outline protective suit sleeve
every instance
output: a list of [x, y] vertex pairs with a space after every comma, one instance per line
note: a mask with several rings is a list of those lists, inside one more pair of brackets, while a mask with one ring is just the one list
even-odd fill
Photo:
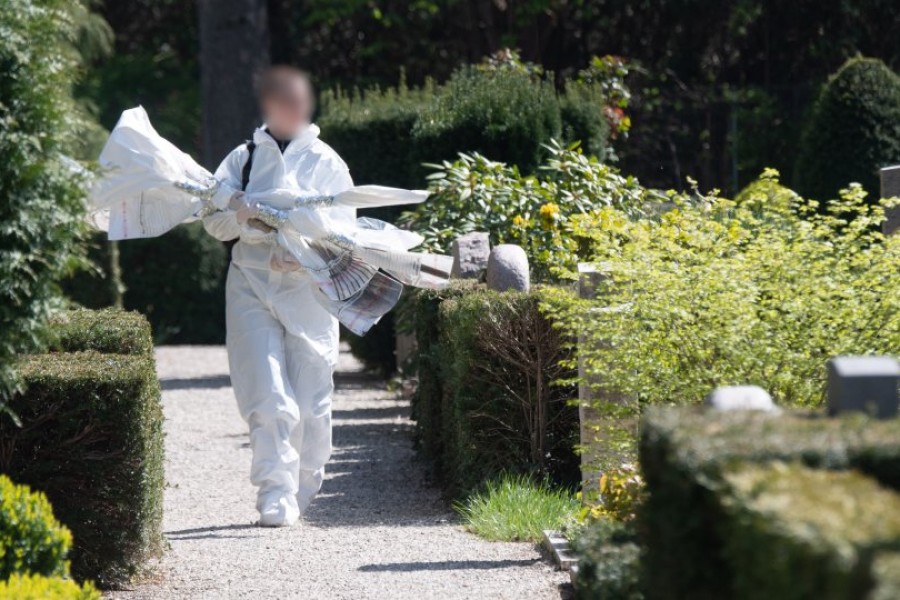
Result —
[[228, 208], [228, 202], [231, 197], [241, 187], [241, 172], [248, 157], [246, 146], [241, 145], [230, 153], [222, 162], [215, 173], [215, 178], [221, 182], [221, 187], [212, 201], [218, 208], [224, 209], [202, 219], [204, 227], [209, 234], [222, 241], [228, 241], [238, 238], [241, 233], [241, 225], [236, 221], [236, 212]]
[[[327, 173], [316, 187], [318, 192], [324, 195], [332, 196], [354, 187], [354, 183], [346, 165], [340, 158], [335, 155], [334, 159], [330, 161], [327, 167]], [[331, 208], [332, 214], [340, 214], [343, 218], [352, 220], [356, 218], [356, 208], [340, 206]]]
[[332, 162], [328, 167], [329, 174], [326, 176], [318, 191], [325, 195], [334, 195], [352, 188], [354, 184], [348, 168], [340, 159]]

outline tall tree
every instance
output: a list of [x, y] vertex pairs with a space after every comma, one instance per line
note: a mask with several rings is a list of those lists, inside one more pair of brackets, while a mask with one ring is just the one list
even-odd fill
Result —
[[200, 58], [203, 112], [203, 161], [209, 167], [213, 167], [236, 145], [245, 138], [257, 123], [258, 114], [253, 86], [255, 75], [270, 63], [270, 45], [267, 0], [197, 0], [200, 38]]

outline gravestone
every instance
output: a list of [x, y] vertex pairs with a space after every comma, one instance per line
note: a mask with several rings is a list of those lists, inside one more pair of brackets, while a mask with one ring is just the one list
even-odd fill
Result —
[[501, 244], [492, 249], [489, 256], [487, 268], [487, 284], [490, 289], [498, 291], [514, 290], [527, 292], [530, 288], [530, 279], [528, 259], [523, 248], [513, 244]]
[[[880, 169], [881, 181], [881, 198], [887, 198], [900, 197], [900, 165], [897, 165]], [[886, 219], [883, 225], [883, 232], [887, 235], [892, 234], [900, 229], [900, 207], [895, 207], [887, 210]]]
[[725, 386], [717, 388], [705, 398], [705, 405], [717, 411], [727, 412], [734, 411], [759, 411], [776, 413], [780, 411], [766, 391], [758, 386], [745, 385], [743, 386]]
[[479, 279], [488, 265], [490, 250], [489, 235], [485, 232], [473, 232], [458, 237], [452, 244], [452, 255], [454, 262], [450, 273], [453, 278], [466, 279]]
[[898, 384], [900, 384], [900, 363], [892, 357], [882, 356], [844, 356], [828, 360], [828, 380], [827, 401], [829, 414], [835, 415], [851, 411], [862, 412], [881, 419], [896, 417], [900, 403], [898, 396]]
[[[613, 417], [603, 411], [604, 405], [621, 404], [628, 402], [629, 398], [614, 394], [597, 387], [601, 382], [602, 377], [596, 373], [590, 374], [580, 358], [578, 362], [579, 383], [578, 394], [583, 502], [588, 503], [598, 492], [602, 465], [621, 462], [621, 457], [610, 442], [611, 429], [635, 429], [637, 423]], [[589, 263], [578, 263], [578, 296], [583, 299], [592, 300], [602, 296], [603, 288], [609, 277], [608, 272], [601, 266]], [[591, 310], [610, 311], [625, 310], [626, 306], [596, 306]], [[597, 343], [596, 339], [579, 334], [578, 344]]]

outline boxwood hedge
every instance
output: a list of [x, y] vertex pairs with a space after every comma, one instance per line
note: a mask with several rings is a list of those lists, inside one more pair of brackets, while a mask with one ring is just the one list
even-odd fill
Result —
[[[766, 598], [770, 600], [800, 597], [857, 598], [865, 595], [836, 595], [797, 596], [786, 590], [794, 583], [774, 580], [798, 570], [797, 564], [846, 560], [851, 550], [860, 556], [855, 565], [833, 575], [844, 583], [861, 576], [871, 587], [877, 570], [869, 564], [875, 556], [865, 548], [892, 549], [900, 540], [900, 529], [884, 510], [896, 505], [896, 492], [900, 487], [900, 420], [871, 421], [859, 416], [831, 419], [816, 414], [795, 412], [776, 415], [749, 412], [731, 413], [707, 413], [696, 409], [648, 409], [641, 428], [640, 459], [649, 494], [638, 516], [645, 557], [645, 589], [648, 598]], [[815, 519], [838, 519], [838, 509], [828, 509], [829, 503], [839, 506], [842, 498], [854, 507], [850, 517], [827, 532]], [[867, 520], [866, 512], [884, 517], [885, 544], [870, 535], [877, 528]], [[748, 538], [779, 535], [780, 551], [770, 539], [765, 547], [774, 550], [753, 550]], [[782, 507], [773, 501], [763, 511], [757, 501], [768, 488], [781, 499]], [[796, 588], [814, 590], [815, 582], [803, 580], [803, 588], [798, 578]], [[824, 474], [808, 473], [805, 469], [860, 473]], [[753, 464], [769, 470], [765, 476], [756, 474]], [[813, 536], [798, 543], [799, 531]], [[756, 581], [760, 578], [770, 578], [769, 588]], [[876, 585], [894, 585], [880, 579]], [[780, 464], [798, 465], [787, 467], [771, 467]], [[780, 469], [792, 475], [783, 478]], [[765, 551], [767, 558], [753, 553]], [[775, 566], [775, 560], [788, 561]]]
[[132, 314], [109, 311], [92, 316], [88, 313], [72, 313], [59, 319], [60, 329], [57, 345], [70, 351], [25, 356], [17, 364], [27, 389], [12, 399], [10, 406], [23, 422], [19, 428], [8, 419], [0, 419], [0, 435], [4, 450], [0, 455], [0, 469], [15, 479], [47, 494], [58, 519], [72, 531], [74, 542], [71, 558], [73, 575], [79, 579], [93, 579], [103, 586], [114, 586], [134, 574], [143, 559], [162, 551], [161, 523], [163, 483], [163, 440], [159, 385], [155, 372], [148, 322]]
[[577, 410], [569, 401], [575, 394], [570, 387], [556, 385], [556, 381], [570, 374], [560, 363], [569, 357], [569, 350], [548, 318], [540, 310], [541, 292], [495, 292], [465, 282], [440, 292], [418, 292], [413, 299], [418, 350], [419, 385], [414, 403], [414, 416], [424, 452], [434, 462], [438, 476], [451, 496], [459, 496], [505, 471], [528, 472], [568, 485], [576, 483], [581, 478], [575, 448], [578, 432]]

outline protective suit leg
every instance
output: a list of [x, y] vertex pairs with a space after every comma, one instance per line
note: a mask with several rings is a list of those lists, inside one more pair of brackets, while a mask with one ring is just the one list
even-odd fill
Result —
[[258, 489], [257, 507], [261, 514], [260, 525], [291, 525], [299, 518], [299, 509], [296, 503], [300, 458], [290, 439], [300, 420], [300, 413], [288, 375], [284, 370], [288, 362], [285, 353], [285, 330], [243, 271], [233, 264], [227, 280], [227, 345], [232, 381], [240, 413], [249, 426], [252, 452], [251, 481]]
[[[285, 287], [299, 306], [303, 307], [302, 330], [295, 330], [299, 335], [288, 334], [285, 339], [285, 349], [289, 379], [299, 411], [300, 419], [291, 436], [291, 444], [299, 455], [298, 485], [296, 495], [299, 511], [303, 513], [322, 486], [325, 466], [331, 455], [332, 443], [331, 405], [334, 387], [333, 372], [337, 362], [338, 344], [338, 323], [313, 297], [313, 282], [308, 276], [290, 277]], [[286, 322], [296, 322], [300, 315], [283, 315], [291, 320]]]

